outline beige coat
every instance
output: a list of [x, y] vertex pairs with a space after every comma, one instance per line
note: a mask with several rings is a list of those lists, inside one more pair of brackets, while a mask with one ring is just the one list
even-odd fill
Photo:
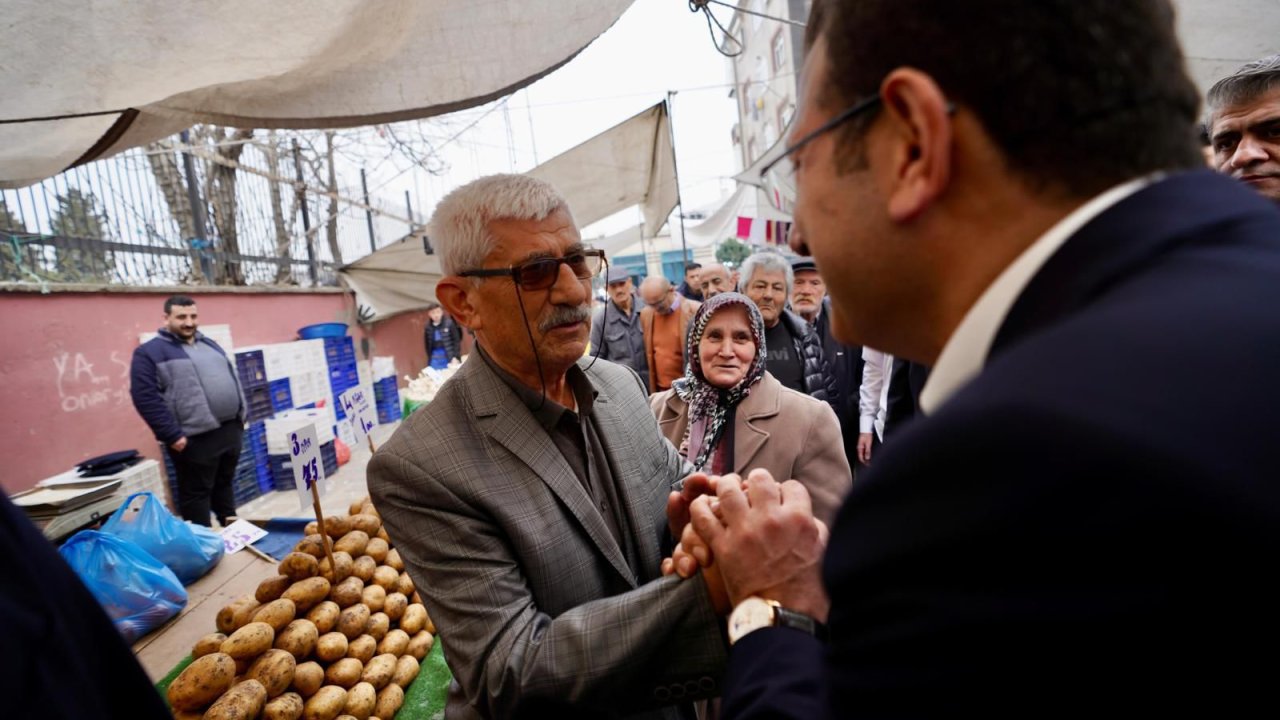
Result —
[[[811, 496], [815, 516], [830, 525], [852, 483], [850, 466], [844, 452], [840, 423], [829, 404], [784, 387], [768, 372], [738, 407], [735, 416], [733, 470], [745, 478], [751, 469], [762, 468], [769, 471], [776, 480], [794, 479], [805, 485]], [[663, 435], [677, 447], [681, 446], [688, 425], [687, 405], [671, 390], [651, 396], [650, 403]]]

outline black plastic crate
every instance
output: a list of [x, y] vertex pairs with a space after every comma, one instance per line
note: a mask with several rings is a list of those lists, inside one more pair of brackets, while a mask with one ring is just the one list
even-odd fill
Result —
[[262, 351], [258, 350], [253, 350], [235, 353], [236, 370], [242, 386], [246, 390], [266, 385], [265, 363]]
[[281, 378], [281, 379], [270, 381], [268, 385], [270, 399], [273, 410], [277, 412], [290, 409], [292, 408], [292, 402], [290, 382], [288, 378]]

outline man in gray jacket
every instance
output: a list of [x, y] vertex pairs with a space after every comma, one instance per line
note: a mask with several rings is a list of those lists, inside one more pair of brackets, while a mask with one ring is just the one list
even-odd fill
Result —
[[639, 319], [640, 313], [632, 279], [625, 268], [611, 268], [608, 272], [606, 282], [609, 299], [594, 313], [591, 330], [591, 355], [627, 366], [636, 371], [647, 388], [649, 371], [645, 351], [643, 330]]
[[198, 332], [198, 314], [194, 299], [176, 294], [164, 301], [165, 324], [156, 337], [134, 350], [131, 367], [131, 396], [136, 409], [158, 439], [169, 451], [177, 474], [178, 496], [175, 500], [183, 519], [209, 527], [211, 509], [223, 525], [236, 514], [232, 484], [241, 449], [246, 406], [235, 369], [227, 355], [215, 342]]

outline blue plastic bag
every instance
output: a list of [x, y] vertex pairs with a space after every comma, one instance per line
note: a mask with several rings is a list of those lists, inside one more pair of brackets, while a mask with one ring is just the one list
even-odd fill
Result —
[[132, 494], [103, 526], [102, 531], [133, 542], [171, 569], [185, 586], [203, 576], [219, 562], [224, 552], [222, 538], [210, 529], [180, 520], [171, 514], [150, 491]]
[[59, 553], [75, 571], [112, 619], [118, 630], [130, 644], [177, 614], [186, 604], [188, 597], [184, 587], [172, 571], [133, 542], [102, 532], [88, 530], [77, 533], [59, 548]]

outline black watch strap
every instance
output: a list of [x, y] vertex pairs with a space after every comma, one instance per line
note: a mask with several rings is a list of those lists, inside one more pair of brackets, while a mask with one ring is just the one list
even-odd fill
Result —
[[774, 607], [777, 626], [797, 629], [812, 635], [821, 641], [826, 642], [829, 637], [829, 631], [825, 624], [806, 614], [791, 610], [781, 606]]

